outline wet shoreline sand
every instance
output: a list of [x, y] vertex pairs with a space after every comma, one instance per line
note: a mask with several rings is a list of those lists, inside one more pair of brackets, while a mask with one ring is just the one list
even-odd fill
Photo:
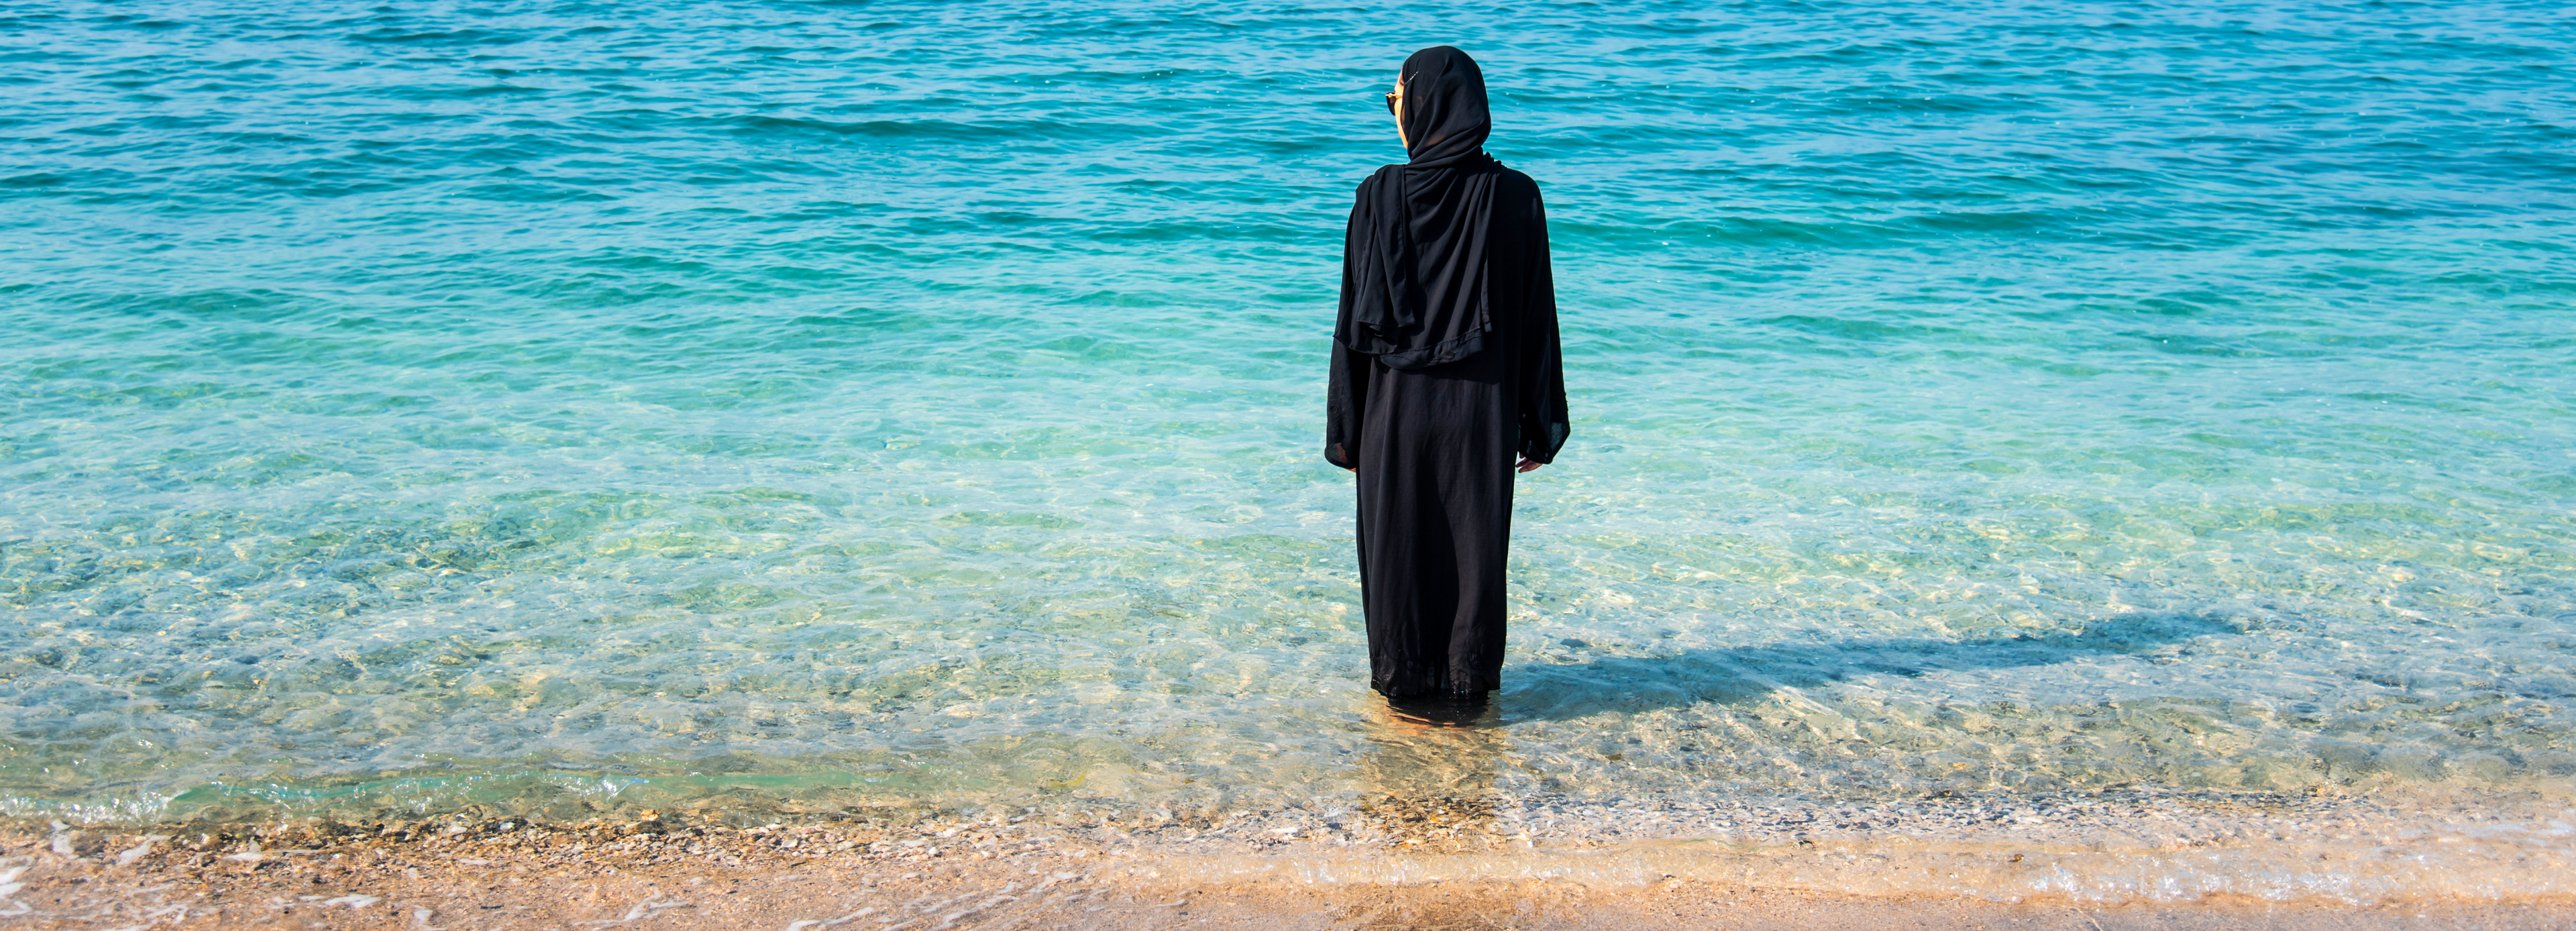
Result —
[[1379, 798], [1314, 809], [1200, 813], [1114, 803], [959, 811], [892, 809], [756, 825], [722, 811], [648, 812], [578, 823], [538, 823], [471, 810], [411, 820], [135, 827], [18, 824], [0, 837], [0, 927], [666, 928], [1217, 927], [1908, 927], [2524, 927], [2576, 918], [2568, 811], [2532, 798], [2414, 811], [2353, 797], [2142, 792], [2042, 797], [1938, 797], [1883, 803], [1581, 804], [1569, 799]]

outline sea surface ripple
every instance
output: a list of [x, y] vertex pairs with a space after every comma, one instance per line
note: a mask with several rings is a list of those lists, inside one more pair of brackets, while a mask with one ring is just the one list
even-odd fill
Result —
[[[1870, 799], [1949, 791], [2217, 790], [2557, 794], [2576, 781], [2576, 20], [2550, 2], [1857, 2], [1405, 4], [905, 2], [5, 3], [0, 22], [0, 811], [122, 820], [444, 810], [467, 804], [568, 816], [649, 804], [796, 812], [1096, 799], [1199, 808], [1304, 804], [1395, 788], [1622, 800], [1769, 792]], [[1347, 477], [1317, 455], [1341, 226], [1353, 184], [1399, 154], [1379, 96], [1410, 49], [1444, 41], [1478, 55], [1495, 91], [1495, 154], [1540, 179], [1549, 201], [1576, 431], [1566, 455], [1519, 486], [1508, 683], [1473, 755], [1389, 719], [1366, 687]]]

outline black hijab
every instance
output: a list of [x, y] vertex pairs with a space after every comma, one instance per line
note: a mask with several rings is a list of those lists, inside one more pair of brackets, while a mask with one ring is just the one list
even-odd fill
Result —
[[1389, 368], [1408, 369], [1445, 363], [1475, 355], [1492, 325], [1485, 302], [1485, 266], [1495, 184], [1503, 169], [1481, 149], [1492, 128], [1482, 70], [1464, 51], [1440, 45], [1412, 54], [1402, 66], [1403, 127], [1408, 144], [1409, 163], [1384, 166], [1360, 186], [1346, 236], [1345, 268], [1352, 286], [1344, 288], [1335, 337], [1350, 351], [1374, 355]]

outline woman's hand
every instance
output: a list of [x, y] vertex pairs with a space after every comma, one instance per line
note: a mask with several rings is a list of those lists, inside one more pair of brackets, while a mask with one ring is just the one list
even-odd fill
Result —
[[1541, 467], [1545, 463], [1522, 457], [1516, 465], [1516, 473], [1528, 473]]

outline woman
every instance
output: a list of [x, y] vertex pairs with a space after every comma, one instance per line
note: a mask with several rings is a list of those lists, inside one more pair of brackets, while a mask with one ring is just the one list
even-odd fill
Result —
[[1359, 555], [1374, 688], [1392, 699], [1444, 695], [1475, 701], [1499, 685], [1505, 634], [1505, 571], [1514, 475], [1550, 463], [1568, 435], [1544, 211], [1536, 183], [1482, 151], [1492, 124], [1481, 70], [1462, 50], [1440, 45], [1408, 57], [1388, 102], [1410, 160], [1382, 168], [1360, 185], [1346, 233], [1343, 279], [1328, 393], [1327, 460], [1357, 473]]

